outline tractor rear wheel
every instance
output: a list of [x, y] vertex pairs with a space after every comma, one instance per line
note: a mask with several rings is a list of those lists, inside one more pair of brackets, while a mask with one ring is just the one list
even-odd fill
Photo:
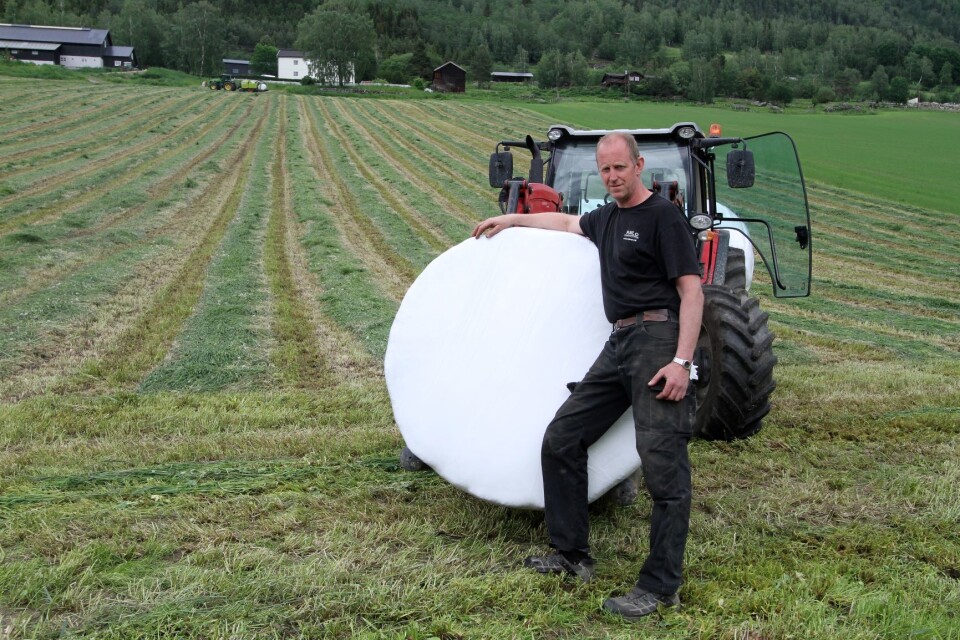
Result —
[[724, 275], [724, 284], [729, 288], [734, 290], [747, 288], [746, 281], [746, 262], [743, 250], [729, 248]]
[[697, 436], [711, 440], [729, 440], [748, 437], [760, 430], [762, 418], [770, 411], [769, 397], [775, 387], [773, 372], [777, 359], [772, 350], [774, 336], [767, 327], [768, 315], [759, 309], [759, 302], [742, 289], [735, 290], [719, 285], [703, 285], [704, 305], [702, 327], [697, 350], [699, 377], [696, 390], [698, 403], [695, 430]]

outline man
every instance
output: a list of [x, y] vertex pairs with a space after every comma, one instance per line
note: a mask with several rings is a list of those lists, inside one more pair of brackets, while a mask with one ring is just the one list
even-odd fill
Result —
[[691, 485], [687, 445], [691, 436], [696, 407], [690, 383], [691, 365], [701, 323], [703, 302], [697, 258], [690, 230], [678, 207], [646, 188], [640, 178], [644, 163], [632, 135], [612, 132], [598, 142], [596, 156], [600, 177], [614, 201], [579, 218], [561, 213], [509, 214], [488, 219], [476, 226], [473, 237], [490, 237], [513, 225], [565, 231], [585, 235], [599, 247], [603, 307], [614, 328], [600, 355], [546, 428], [541, 454], [547, 528], [554, 554], [526, 558], [525, 565], [543, 573], [569, 573], [587, 582], [596, 575], [588, 544], [587, 451], [632, 404], [637, 444], [645, 480], [652, 502], [649, 554], [633, 590], [623, 596], [605, 600], [603, 609], [636, 620], [664, 606], [678, 606], [682, 562], [689, 525]]

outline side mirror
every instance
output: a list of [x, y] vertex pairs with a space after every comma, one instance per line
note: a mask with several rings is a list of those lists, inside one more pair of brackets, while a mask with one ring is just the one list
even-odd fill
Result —
[[513, 177], [513, 157], [511, 153], [507, 151], [491, 153], [489, 165], [489, 182], [491, 187], [496, 188], [502, 188], [505, 182]]
[[746, 149], [734, 149], [729, 151], [726, 157], [727, 183], [730, 188], [748, 188], [754, 186], [755, 176], [755, 170], [754, 157], [752, 152]]

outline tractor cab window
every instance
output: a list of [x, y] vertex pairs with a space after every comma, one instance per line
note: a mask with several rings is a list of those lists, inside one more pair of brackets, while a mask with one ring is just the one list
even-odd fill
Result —
[[[553, 177], [552, 186], [563, 195], [562, 211], [580, 216], [601, 206], [607, 201], [607, 193], [597, 169], [595, 155], [596, 141], [575, 142], [555, 149], [551, 158]], [[639, 144], [640, 152], [645, 161], [642, 179], [647, 188], [656, 191], [675, 202], [686, 212], [686, 202], [688, 190], [685, 155], [689, 150], [670, 142]]]

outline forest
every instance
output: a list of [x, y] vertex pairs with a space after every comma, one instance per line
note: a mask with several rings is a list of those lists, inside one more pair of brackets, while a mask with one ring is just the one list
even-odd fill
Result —
[[251, 58], [281, 48], [311, 49], [312, 40], [324, 35], [303, 27], [310, 13], [321, 12], [328, 30], [349, 27], [369, 33], [362, 51], [353, 51], [358, 78], [408, 82], [416, 77], [428, 79], [432, 68], [450, 59], [467, 69], [470, 82], [486, 81], [491, 70], [533, 71], [541, 87], [596, 86], [604, 71], [638, 70], [646, 79], [632, 90], [655, 97], [682, 97], [708, 103], [716, 97], [751, 98], [785, 103], [800, 97], [822, 102], [837, 100], [886, 100], [901, 102], [914, 95], [943, 102], [960, 101], [960, 15], [955, 0], [811, 0], [805, 4], [778, 0], [630, 0], [294, 0], [266, 3], [247, 0], [0, 0], [3, 22], [110, 28], [115, 45], [134, 45], [141, 66], [161, 66], [201, 75], [218, 74], [222, 57]]

